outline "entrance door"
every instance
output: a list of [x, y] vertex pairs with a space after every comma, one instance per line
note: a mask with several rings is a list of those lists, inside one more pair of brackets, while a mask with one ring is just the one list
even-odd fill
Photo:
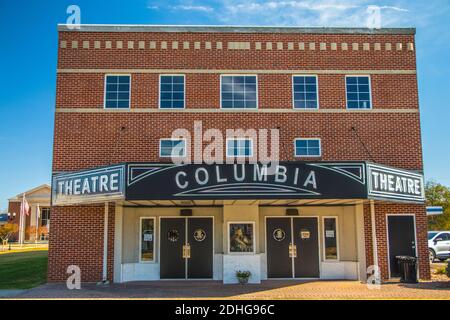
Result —
[[389, 248], [390, 270], [390, 277], [400, 277], [398, 265], [396, 258], [396, 256], [411, 256], [416, 257], [416, 246], [415, 229], [414, 216], [388, 216], [388, 232]]
[[294, 270], [295, 278], [320, 278], [319, 265], [318, 224], [317, 218], [293, 218], [293, 238], [294, 243], [297, 248], [297, 255], [294, 261]]
[[183, 254], [186, 236], [186, 222], [185, 218], [169, 218], [165, 219], [161, 219], [160, 224], [160, 279], [186, 279], [186, 263]]
[[187, 219], [188, 225], [187, 243], [190, 247], [190, 257], [188, 260], [188, 279], [209, 279], [213, 278], [213, 219], [209, 218], [191, 218]]
[[300, 217], [281, 217], [279, 218], [267, 218], [266, 223], [267, 255], [268, 278], [320, 278], [319, 265], [318, 225], [318, 218]]
[[292, 241], [291, 232], [291, 219], [287, 218], [268, 218], [266, 221], [267, 257], [268, 278], [291, 278], [293, 274], [292, 265], [292, 258], [289, 249]]
[[160, 279], [211, 279], [213, 276], [213, 218], [161, 218], [160, 235]]

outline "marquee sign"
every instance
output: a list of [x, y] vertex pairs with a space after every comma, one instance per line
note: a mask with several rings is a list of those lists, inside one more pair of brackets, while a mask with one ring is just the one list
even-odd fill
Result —
[[377, 199], [395, 201], [424, 202], [424, 183], [422, 175], [412, 172], [364, 162], [282, 162], [273, 167], [261, 164], [188, 164], [184, 165], [148, 163], [133, 163], [53, 176], [52, 197], [53, 205], [64, 205], [101, 202], [117, 200], [179, 200], [248, 199], [252, 200], [265, 199]]
[[370, 198], [378, 199], [377, 198], [398, 200], [415, 201], [421, 202], [425, 201], [424, 182], [423, 175], [403, 170], [372, 164], [367, 164], [368, 174], [368, 194]]
[[106, 201], [120, 199], [124, 199], [125, 192], [124, 185], [124, 177], [125, 165], [119, 165], [74, 173], [57, 175], [53, 177], [52, 186], [52, 201], [53, 205], [64, 205], [75, 204], [92, 201]]
[[126, 200], [171, 200], [194, 199], [202, 200], [213, 199], [323, 199], [354, 199], [367, 197], [367, 191], [365, 177], [365, 167], [363, 163], [322, 163], [312, 164], [296, 162], [287, 162], [278, 164], [271, 173], [270, 167], [260, 164], [179, 165], [143, 164], [128, 164], [127, 169], [127, 175]]

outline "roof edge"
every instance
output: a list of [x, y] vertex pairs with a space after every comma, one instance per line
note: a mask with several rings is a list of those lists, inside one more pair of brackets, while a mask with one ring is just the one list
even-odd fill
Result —
[[416, 35], [416, 28], [382, 28], [378, 29], [362, 28], [319, 27], [295, 27], [273, 26], [234, 26], [204, 25], [125, 25], [103, 24], [86, 24], [78, 25], [58, 24], [58, 32], [156, 32], [179, 33], [193, 32], [196, 33], [287, 33], [310, 34], [356, 34], [379, 35], [387, 34], [404, 35]]
[[9, 202], [13, 202], [19, 199], [19, 201], [24, 194], [26, 195], [30, 193], [32, 193], [40, 189], [45, 188], [50, 188], [51, 190], [51, 186], [49, 184], [45, 183], [33, 188], [18, 194], [17, 195], [12, 197], [8, 199]]

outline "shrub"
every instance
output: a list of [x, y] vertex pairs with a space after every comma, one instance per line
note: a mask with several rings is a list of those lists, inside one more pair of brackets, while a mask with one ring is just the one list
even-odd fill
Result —
[[446, 269], [447, 273], [447, 275], [450, 279], [450, 259], [448, 259], [447, 262], [447, 271]]
[[446, 267], [439, 267], [441, 268], [437, 268], [435, 272], [435, 274], [440, 275], [445, 275], [447, 272]]
[[249, 278], [251, 276], [251, 272], [249, 271], [237, 271], [236, 274], [237, 278]]

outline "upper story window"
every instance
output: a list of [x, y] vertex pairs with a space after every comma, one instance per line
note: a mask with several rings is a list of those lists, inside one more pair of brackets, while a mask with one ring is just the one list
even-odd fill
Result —
[[295, 109], [318, 109], [318, 89], [317, 76], [293, 76], [293, 101]]
[[295, 156], [298, 157], [320, 157], [321, 155], [321, 143], [320, 139], [295, 139]]
[[253, 143], [252, 139], [247, 139], [244, 138], [240, 139], [228, 139], [226, 143], [227, 155], [227, 157], [252, 157], [253, 155]]
[[221, 75], [221, 108], [226, 109], [235, 108], [239, 109], [252, 108], [257, 108], [257, 76], [242, 76], [244, 75], [235, 76]]
[[106, 75], [105, 83], [105, 103], [104, 107], [110, 109], [130, 108], [130, 75]]
[[161, 139], [160, 142], [160, 157], [164, 158], [165, 157], [185, 157], [186, 155], [186, 141], [182, 139]]
[[347, 104], [347, 109], [372, 109], [370, 80], [369, 76], [347, 76], [346, 79]]
[[183, 109], [185, 106], [185, 75], [160, 75], [160, 109]]

